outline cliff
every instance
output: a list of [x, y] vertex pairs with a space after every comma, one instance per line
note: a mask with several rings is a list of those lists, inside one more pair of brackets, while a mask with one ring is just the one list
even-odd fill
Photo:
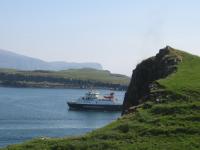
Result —
[[159, 79], [167, 77], [169, 75], [177, 70], [177, 66], [182, 60], [181, 56], [179, 55], [177, 51], [172, 48], [168, 46], [164, 47], [166, 48], [160, 49], [159, 53], [155, 56], [147, 59], [138, 64], [136, 68], [133, 72], [131, 81], [128, 89], [125, 95], [125, 97], [123, 105], [123, 114], [128, 112], [131, 111], [131, 106], [136, 106], [144, 102], [151, 97], [152, 97], [152, 91], [156, 89], [161, 88], [159, 84], [155, 81]]

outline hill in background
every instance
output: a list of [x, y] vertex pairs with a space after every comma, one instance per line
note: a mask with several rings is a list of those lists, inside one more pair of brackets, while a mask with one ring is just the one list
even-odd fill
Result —
[[0, 69], [0, 84], [1, 86], [22, 87], [29, 87], [60, 88], [111, 88], [116, 89], [123, 90], [127, 89], [128, 84], [130, 80], [130, 78], [124, 75], [117, 74], [113, 74], [106, 70], [99, 70], [88, 68], [84, 68], [82, 69], [73, 69], [58, 71], [46, 71], [42, 70], [28, 71], [24, 71], [12, 69]]
[[56, 62], [48, 62], [35, 58], [29, 57], [11, 52], [10, 51], [2, 50], [0, 48], [0, 68], [8, 68], [22, 70], [50, 70], [55, 71], [71, 69], [90, 68], [102, 70], [102, 68], [101, 64], [97, 63], [80, 63], [64, 62], [60, 61]]

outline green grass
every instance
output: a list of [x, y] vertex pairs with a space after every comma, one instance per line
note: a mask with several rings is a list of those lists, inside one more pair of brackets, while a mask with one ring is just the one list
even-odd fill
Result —
[[118, 84], [127, 85], [129, 82], [130, 78], [124, 75], [117, 74], [113, 74], [106, 70], [102, 70], [88, 69], [68, 69], [70, 70], [61, 71], [57, 73], [54, 74], [59, 75], [65, 78], [72, 78], [84, 80], [94, 80], [103, 82], [107, 83], [111, 83]]
[[166, 78], [158, 81], [162, 85], [166, 88], [164, 89], [171, 92], [175, 95], [179, 94], [187, 97], [182, 99], [178, 95], [176, 99], [169, 97], [166, 101], [160, 102], [148, 101], [140, 105], [135, 112], [124, 116], [115, 121], [103, 128], [99, 129], [80, 137], [53, 139], [35, 139], [22, 144], [9, 146], [2, 150], [88, 150], [128, 150], [196, 150], [200, 150], [200, 79], [200, 58], [183, 52], [178, 51], [176, 52], [182, 55], [182, 61], [178, 67], [178, 71]]
[[172, 91], [175, 93], [184, 95], [189, 96], [195, 96], [196, 94], [197, 98], [199, 98], [200, 92], [200, 57], [196, 56], [180, 51], [177, 50], [177, 53], [182, 56], [183, 60], [182, 61], [178, 67], [178, 71], [175, 73], [169, 76], [165, 79], [160, 80], [159, 83], [164, 86], [167, 90]]
[[144, 150], [142, 149], [152, 150], [159, 149], [157, 150], [179, 149], [186, 150], [190, 149], [195, 150], [199, 150], [200, 146], [199, 139], [200, 141], [200, 102], [196, 101], [184, 102], [178, 107], [179, 101], [174, 101], [173, 103], [157, 104], [152, 103], [152, 108], [144, 108], [142, 104], [136, 113], [127, 115], [123, 117], [103, 128], [94, 131], [82, 137], [73, 138], [51, 139], [36, 139], [25, 143], [20, 145], [10, 146], [6, 149], [13, 150], [29, 149], [32, 150], [41, 150], [45, 149], [50, 150], [84, 150], [88, 149], [97, 150], [111, 149], [115, 150], [124, 150], [128, 149], [133, 150]]

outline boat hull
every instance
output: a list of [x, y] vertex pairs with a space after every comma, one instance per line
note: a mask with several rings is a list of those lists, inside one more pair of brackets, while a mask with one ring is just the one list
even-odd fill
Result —
[[111, 111], [122, 111], [122, 105], [118, 104], [112, 105], [106, 105], [100, 104], [102, 105], [92, 104], [80, 104], [72, 102], [67, 102], [68, 105], [70, 110], [96, 110]]

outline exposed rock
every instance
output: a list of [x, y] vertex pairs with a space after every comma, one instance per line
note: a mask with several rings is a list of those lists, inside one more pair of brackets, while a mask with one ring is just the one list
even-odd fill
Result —
[[[123, 111], [122, 115], [130, 111], [129, 108], [136, 106], [142, 103], [147, 99], [152, 98], [156, 101], [158, 102], [164, 100], [159, 96], [159, 92], [162, 95], [161, 93], [164, 92], [158, 83], [154, 81], [159, 79], [164, 78], [170, 74], [177, 70], [177, 64], [183, 60], [181, 58], [174, 49], [168, 46], [164, 47], [166, 48], [160, 49], [159, 53], [155, 56], [147, 59], [138, 64], [136, 68], [133, 72], [131, 81], [128, 89], [125, 95], [125, 97], [123, 105]], [[156, 91], [158, 92], [153, 93], [149, 91]]]

